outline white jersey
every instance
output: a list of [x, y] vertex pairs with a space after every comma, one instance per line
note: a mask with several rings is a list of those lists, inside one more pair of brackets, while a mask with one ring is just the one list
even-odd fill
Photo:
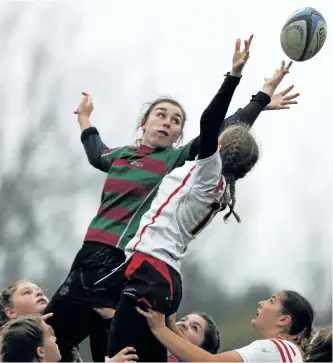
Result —
[[257, 340], [249, 345], [239, 349], [234, 350], [240, 355], [244, 362], [303, 362], [302, 356], [299, 350], [296, 345], [286, 340], [276, 339], [267, 340]]
[[136, 251], [142, 252], [166, 263], [180, 273], [180, 266], [189, 244], [211, 221], [221, 208], [221, 201], [225, 188], [225, 180], [222, 174], [222, 161], [218, 151], [210, 157], [193, 161], [188, 161], [181, 167], [175, 169], [164, 178], [161, 184], [149, 210], [143, 215], [137, 232], [133, 239], [127, 244], [125, 251], [128, 259]]

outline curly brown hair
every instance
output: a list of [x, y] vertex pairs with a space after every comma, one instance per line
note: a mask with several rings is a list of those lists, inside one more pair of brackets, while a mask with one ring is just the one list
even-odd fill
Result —
[[240, 218], [234, 210], [236, 199], [236, 181], [244, 177], [256, 164], [259, 158], [259, 148], [256, 141], [249, 131], [250, 129], [248, 125], [241, 124], [227, 127], [220, 137], [220, 141], [222, 144], [220, 153], [222, 160], [222, 171], [230, 190], [230, 197], [231, 201], [227, 203], [230, 209], [228, 213], [223, 217], [226, 222], [232, 213], [239, 224], [241, 222]]

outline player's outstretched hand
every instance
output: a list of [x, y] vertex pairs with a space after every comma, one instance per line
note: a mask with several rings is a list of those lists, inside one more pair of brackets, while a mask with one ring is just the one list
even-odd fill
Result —
[[110, 358], [106, 356], [105, 359], [105, 363], [114, 362], [124, 362], [135, 363], [137, 359], [138, 361], [138, 356], [135, 354], [134, 353], [136, 352], [135, 348], [131, 347], [127, 347], [123, 349], [113, 357], [111, 358]]
[[237, 39], [235, 45], [235, 50], [232, 61], [232, 70], [231, 75], [240, 77], [242, 73], [242, 71], [250, 55], [250, 48], [252, 41], [254, 35], [252, 34], [249, 38], [249, 39], [244, 41], [244, 47], [241, 51], [241, 39]]
[[276, 70], [271, 78], [264, 78], [265, 82], [263, 88], [263, 92], [267, 93], [268, 95], [272, 97], [276, 89], [286, 75], [288, 74], [291, 67], [293, 63], [292, 61], [287, 64], [287, 67], [285, 61], [282, 61], [280, 66], [281, 67]]
[[165, 322], [165, 315], [159, 312], [150, 309], [149, 308], [147, 312], [145, 311], [144, 311], [138, 307], [136, 307], [136, 310], [147, 319], [148, 324], [151, 330], [153, 331], [157, 329], [166, 327]]
[[280, 92], [275, 94], [271, 97], [271, 101], [265, 108], [265, 110], [281, 110], [290, 109], [289, 105], [294, 105], [299, 103], [295, 100], [295, 99], [300, 96], [300, 93], [289, 94], [290, 92], [294, 87], [294, 85], [292, 85]]
[[85, 92], [81, 92], [83, 96], [81, 101], [77, 108], [74, 112], [74, 114], [78, 115], [80, 117], [85, 117], [89, 118], [93, 110], [93, 102], [92, 97], [89, 93]]

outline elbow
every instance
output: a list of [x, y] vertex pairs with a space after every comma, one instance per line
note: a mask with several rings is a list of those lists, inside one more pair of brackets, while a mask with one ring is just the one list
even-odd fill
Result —
[[88, 155], [88, 160], [90, 164], [91, 165], [95, 168], [100, 170], [104, 170], [102, 168], [101, 160], [101, 157], [96, 155]]

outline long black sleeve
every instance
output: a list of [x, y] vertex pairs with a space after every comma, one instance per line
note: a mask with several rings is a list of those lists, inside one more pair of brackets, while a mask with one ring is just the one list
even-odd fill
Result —
[[240, 81], [240, 77], [234, 77], [227, 74], [225, 79], [221, 87], [211, 102], [202, 114], [200, 121], [200, 133], [199, 150], [198, 154], [200, 159], [208, 158], [216, 152], [218, 143], [219, 131], [225, 118], [227, 112], [234, 92]]
[[[243, 108], [241, 108], [233, 115], [223, 120], [220, 129], [221, 133], [226, 127], [243, 123], [247, 124], [252, 126], [259, 115], [270, 102], [271, 100], [270, 96], [265, 93], [260, 91], [254, 96], [252, 98], [248, 105]], [[194, 160], [199, 151], [200, 135], [191, 141], [188, 160]]]
[[271, 101], [271, 99], [269, 95], [265, 93], [260, 91], [256, 95], [252, 96], [252, 98], [249, 104], [243, 108], [238, 109], [235, 114], [225, 119], [221, 126], [221, 132], [227, 127], [232, 125], [236, 125], [244, 123], [252, 127], [255, 121], [259, 115], [264, 109]]
[[84, 148], [90, 164], [101, 171], [108, 172], [108, 168], [103, 167], [101, 156], [103, 152], [109, 148], [102, 142], [102, 141], [99, 135], [98, 130], [94, 127], [90, 127], [82, 132], [81, 136], [81, 140], [84, 146]]

